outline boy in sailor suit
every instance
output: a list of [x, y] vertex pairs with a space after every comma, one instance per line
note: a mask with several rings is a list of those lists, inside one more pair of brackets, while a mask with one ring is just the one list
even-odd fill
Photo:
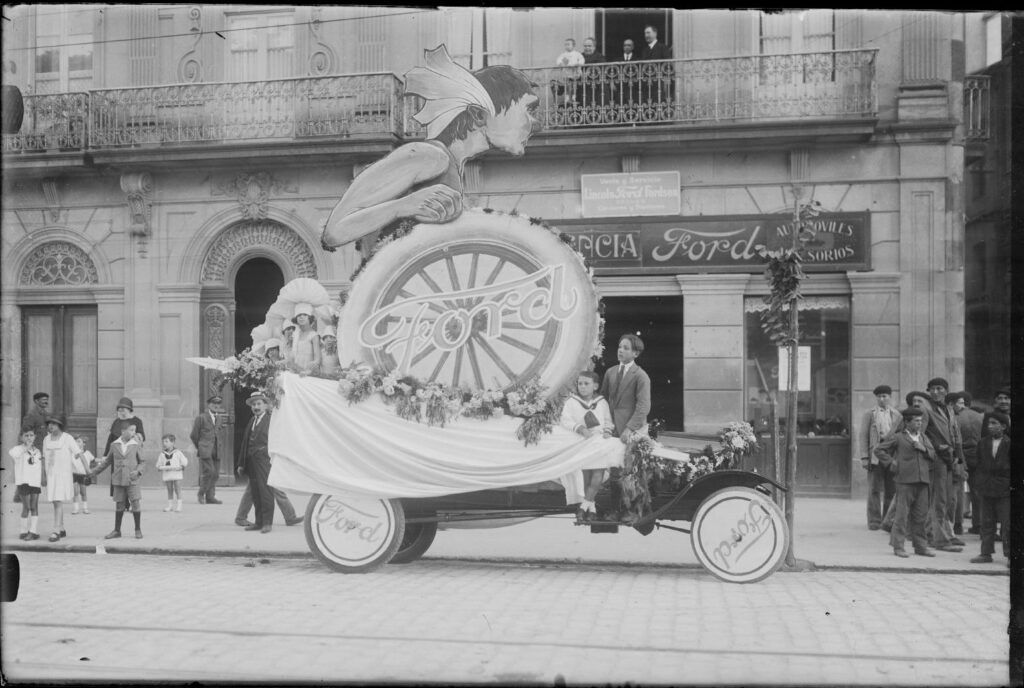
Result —
[[607, 402], [602, 396], [595, 394], [600, 376], [590, 371], [581, 371], [577, 379], [577, 393], [569, 396], [564, 403], [560, 423], [564, 427], [586, 438], [602, 438], [608, 445], [608, 450], [582, 470], [563, 478], [568, 504], [580, 502], [577, 519], [584, 522], [596, 519], [596, 506], [595, 499], [604, 481], [607, 468], [622, 465], [624, 453], [621, 443], [613, 439], [613, 425], [611, 413]]

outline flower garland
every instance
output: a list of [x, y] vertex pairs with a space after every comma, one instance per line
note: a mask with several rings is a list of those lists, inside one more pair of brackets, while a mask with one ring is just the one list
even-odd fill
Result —
[[676, 493], [692, 481], [712, 472], [736, 467], [742, 458], [761, 449], [749, 423], [743, 422], [730, 422], [719, 434], [720, 449], [715, 450], [709, 443], [699, 454], [689, 455], [687, 460], [681, 461], [660, 458], [655, 452], [659, 444], [648, 436], [640, 436], [630, 442], [619, 481], [620, 489], [620, 519], [628, 523], [634, 523], [651, 513], [652, 497], [658, 494]]
[[549, 399], [545, 396], [547, 389], [534, 380], [520, 383], [507, 391], [491, 389], [474, 391], [458, 388], [436, 382], [424, 382], [411, 376], [399, 377], [382, 369], [355, 363], [339, 371], [339, 392], [351, 404], [359, 403], [378, 393], [386, 403], [393, 406], [397, 415], [406, 420], [426, 423], [431, 426], [443, 427], [460, 416], [481, 419], [512, 415], [523, 419], [516, 432], [516, 437], [527, 446], [538, 443], [541, 435], [550, 432], [559, 419], [561, 412], [561, 398]]

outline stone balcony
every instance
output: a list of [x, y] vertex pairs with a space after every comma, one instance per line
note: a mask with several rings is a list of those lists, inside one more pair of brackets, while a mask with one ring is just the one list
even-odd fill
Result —
[[[242, 82], [196, 83], [24, 96], [24, 120], [18, 134], [3, 134], [3, 160], [6, 168], [83, 164], [126, 161], [153, 162], [220, 157], [354, 153], [370, 156], [423, 134], [410, 115], [418, 108], [417, 98], [403, 98], [403, 81], [393, 74], [379, 73]], [[541, 130], [530, 147], [537, 150], [644, 143], [657, 147], [668, 141], [723, 139], [723, 131], [740, 131], [726, 136], [756, 138], [774, 129], [798, 137], [870, 134], [877, 116], [876, 49], [811, 53], [597, 64], [581, 67], [524, 70], [537, 85]]]

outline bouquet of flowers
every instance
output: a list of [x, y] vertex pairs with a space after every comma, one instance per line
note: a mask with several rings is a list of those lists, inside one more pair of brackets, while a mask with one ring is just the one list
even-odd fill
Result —
[[224, 360], [224, 370], [219, 375], [216, 382], [218, 389], [222, 389], [225, 385], [230, 384], [237, 389], [260, 391], [264, 393], [273, 406], [277, 406], [279, 390], [277, 389], [276, 376], [281, 369], [281, 365], [264, 357], [263, 355], [253, 352], [250, 348], [246, 348], [236, 356], [231, 356]]
[[739, 422], [733, 421], [719, 432], [719, 441], [722, 447], [717, 454], [718, 461], [728, 463], [728, 467], [735, 467], [739, 465], [743, 458], [759, 450], [760, 446], [751, 425], [746, 422]]
[[517, 430], [516, 437], [524, 442], [527, 446], [538, 442], [542, 433], [550, 433], [553, 425], [558, 422], [561, 412], [560, 399], [553, 402], [543, 395], [547, 388], [534, 381], [516, 386], [505, 395], [505, 410], [509, 415], [525, 418]]
[[463, 416], [480, 419], [487, 419], [504, 414], [503, 402], [505, 401], [505, 393], [500, 390], [487, 389], [480, 391], [464, 393], [461, 407]]

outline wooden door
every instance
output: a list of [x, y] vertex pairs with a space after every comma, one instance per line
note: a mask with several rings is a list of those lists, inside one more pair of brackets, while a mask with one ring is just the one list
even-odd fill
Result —
[[95, 454], [97, 442], [96, 437], [98, 366], [97, 310], [95, 306], [72, 306], [38, 307], [34, 306], [22, 308], [22, 417], [33, 407], [32, 397], [37, 391], [50, 394], [50, 412], [66, 421], [65, 431], [73, 435], [83, 434], [88, 437], [87, 448]]

